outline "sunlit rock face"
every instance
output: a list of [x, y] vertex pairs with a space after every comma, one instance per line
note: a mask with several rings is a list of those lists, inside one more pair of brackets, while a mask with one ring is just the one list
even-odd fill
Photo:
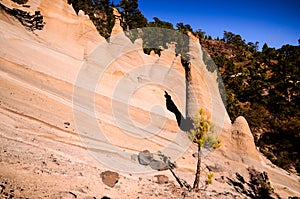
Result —
[[[2, 19], [1, 53], [3, 70], [12, 71], [17, 74], [16, 79], [21, 80], [29, 87], [37, 88], [35, 92], [41, 92], [49, 98], [71, 110], [74, 132], [78, 133], [86, 148], [90, 148], [98, 155], [100, 150], [118, 154], [124, 150], [126, 158], [130, 162], [130, 155], [148, 148], [154, 152], [161, 151], [172, 157], [174, 161], [184, 153], [191, 143], [186, 132], [182, 131], [178, 125], [175, 115], [166, 108], [165, 90], [169, 93], [183, 118], [187, 117], [187, 108], [192, 115], [202, 108], [210, 115], [215, 122], [217, 133], [221, 133], [223, 128], [230, 123], [220, 96], [216, 79], [216, 74], [208, 72], [202, 60], [202, 51], [198, 41], [191, 37], [190, 42], [190, 52], [192, 59], [191, 81], [187, 84], [185, 70], [181, 63], [181, 57], [175, 53], [176, 49], [175, 44], [167, 44], [159, 56], [154, 54], [148, 55], [143, 52], [143, 40], [138, 39], [133, 42], [124, 33], [120, 24], [120, 14], [114, 8], [115, 20], [115, 25], [112, 30], [112, 35], [107, 41], [99, 35], [89, 18], [81, 10], [77, 16], [71, 6], [62, 1], [36, 1], [29, 7], [24, 7], [10, 1], [3, 1], [3, 5], [11, 9], [15, 7], [31, 13], [39, 10], [43, 17], [44, 25], [42, 30], [29, 31], [13, 17], [3, 12]], [[38, 116], [45, 107], [41, 104], [33, 104], [29, 101], [22, 101], [28, 110], [34, 105], [38, 108], [29, 111], [37, 117], [47, 118], [47, 122], [56, 124], [60, 119], [60, 114], [55, 109], [45, 110], [45, 115]], [[8, 60], [16, 68], [9, 67], [5, 64]], [[55, 114], [58, 118], [49, 118], [50, 114]], [[29, 78], [30, 73], [35, 74], [36, 78]], [[216, 103], [218, 113], [212, 109]], [[26, 73], [22, 72], [26, 69]]]
[[[160, 157], [166, 157], [177, 165], [176, 171], [191, 184], [195, 170], [196, 159], [192, 156], [196, 151], [196, 147], [190, 140], [188, 134], [179, 127], [176, 116], [166, 108], [165, 90], [168, 93], [182, 116], [182, 120], [193, 117], [201, 107], [215, 125], [215, 134], [222, 138], [222, 147], [213, 152], [203, 154], [203, 168], [216, 164], [223, 168], [215, 174], [216, 178], [233, 175], [237, 171], [246, 176], [248, 166], [253, 166], [269, 172], [271, 181], [283, 197], [300, 191], [296, 176], [289, 177], [276, 168], [269, 166], [256, 149], [247, 123], [244, 118], [238, 118], [232, 126], [225, 108], [217, 79], [217, 72], [208, 70], [207, 60], [197, 39], [193, 35], [189, 35], [190, 79], [186, 79], [186, 72], [181, 63], [181, 57], [175, 53], [177, 47], [173, 44], [168, 44], [159, 56], [152, 51], [149, 56], [143, 52], [143, 40], [138, 39], [133, 42], [128, 38], [121, 28], [116, 10], [116, 24], [112, 31], [112, 36], [107, 40], [100, 36], [93, 24], [81, 10], [77, 16], [71, 5], [62, 0], [29, 0], [24, 6], [9, 0], [2, 0], [0, 4], [9, 9], [18, 9], [33, 15], [38, 11], [43, 18], [44, 26], [40, 29], [28, 30], [18, 19], [1, 8], [0, 17], [0, 101], [1, 133], [0, 139], [1, 157], [0, 172], [7, 180], [16, 179], [23, 186], [29, 188], [24, 191], [29, 198], [36, 196], [34, 190], [28, 187], [36, 187], [40, 194], [52, 191], [58, 198], [71, 191], [66, 189], [78, 190], [79, 185], [84, 187], [88, 184], [89, 188], [86, 192], [101, 198], [100, 192], [109, 194], [112, 198], [120, 196], [127, 189], [129, 196], [136, 196], [138, 184], [135, 177], [118, 179], [127, 186], [120, 186], [114, 190], [107, 190], [96, 176], [107, 169], [116, 170], [125, 176], [131, 174], [151, 176], [154, 170], [139, 163], [134, 157], [144, 150], [149, 150], [158, 161]], [[216, 182], [211, 189], [221, 192], [230, 189], [229, 185]], [[166, 171], [161, 171], [171, 179], [174, 177]], [[83, 196], [83, 192], [73, 192], [79, 196]], [[42, 184], [46, 184], [50, 187], [47, 191]], [[146, 185], [149, 180], [141, 181]]]

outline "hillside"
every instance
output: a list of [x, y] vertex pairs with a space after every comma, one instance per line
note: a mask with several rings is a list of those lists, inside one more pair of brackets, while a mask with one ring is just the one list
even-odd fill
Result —
[[202, 39], [201, 44], [209, 53], [219, 68], [225, 87], [227, 94], [227, 110], [232, 120], [242, 114], [247, 120], [254, 136], [256, 144], [264, 154], [268, 158], [275, 164], [285, 169], [295, 173], [299, 172], [299, 166], [300, 156], [297, 147], [300, 137], [299, 130], [300, 126], [299, 109], [299, 95], [300, 91], [299, 86], [300, 46], [283, 45], [280, 49], [269, 48], [265, 43], [261, 52], [256, 50], [252, 43], [248, 44], [240, 39], [233, 39], [241, 36], [230, 33], [233, 38], [231, 41], [213, 40]]
[[[299, 151], [297, 146], [300, 141], [300, 116], [299, 97], [300, 89], [299, 85], [300, 63], [300, 46], [294, 46], [287, 44], [278, 49], [270, 48], [265, 42], [261, 51], [259, 51], [259, 42], [247, 42], [239, 35], [225, 30], [223, 38], [213, 38], [200, 29], [194, 30], [190, 25], [178, 22], [175, 28], [172, 23], [160, 20], [158, 17], [154, 17], [152, 21], [148, 21], [143, 15], [138, 6], [138, 0], [127, 1], [123, 0], [117, 5], [108, 0], [95, 2], [91, 1], [75, 1], [69, 0], [77, 12], [83, 9], [93, 22], [99, 32], [103, 37], [108, 38], [110, 34], [114, 20], [112, 7], [117, 6], [121, 12], [120, 19], [120, 24], [124, 30], [147, 27], [165, 28], [169, 30], [175, 30], [181, 33], [191, 32], [199, 38], [202, 46], [208, 53], [214, 62], [208, 59], [206, 65], [214, 66], [208, 69], [213, 72], [217, 66], [220, 72], [219, 81], [219, 87], [222, 91], [222, 97], [231, 120], [235, 120], [239, 115], [246, 117], [254, 136], [256, 145], [265, 156], [275, 164], [288, 171], [299, 174], [300, 170], [300, 158]], [[148, 54], [153, 50], [158, 54], [160, 54], [159, 46], [167, 47], [165, 43], [175, 42], [166, 37], [162, 38], [166, 41], [161, 42], [161, 38], [157, 38], [153, 39], [154, 35], [162, 35], [164, 31], [155, 31], [151, 33], [150, 43], [156, 46], [148, 46], [147, 35], [143, 36], [144, 42], [143, 44], [144, 52]], [[177, 47], [174, 52], [183, 55], [181, 59], [185, 67], [188, 65], [187, 46], [184, 41], [176, 40]], [[136, 33], [132, 35], [128, 35], [134, 42]], [[170, 38], [174, 37], [169, 35]]]
[[[190, 34], [188, 38], [189, 54], [192, 58], [190, 72], [192, 80], [186, 85], [185, 69], [174, 46], [170, 44], [158, 55], [153, 52], [149, 55], [144, 53], [141, 39], [131, 42], [123, 31], [120, 21], [117, 16], [109, 40], [105, 40], [98, 32], [90, 19], [80, 10], [77, 15], [73, 8], [63, 0], [48, 1], [44, 0], [19, 2], [5, 0], [1, 2], [0, 23], [0, 79], [1, 83], [0, 108], [1, 127], [0, 136], [0, 198], [105, 198], [195, 198], [199, 197], [214, 198], [250, 197], [257, 198], [265, 196], [286, 198], [300, 195], [299, 176], [278, 168], [260, 154], [256, 148], [252, 134], [244, 117], [239, 117], [232, 123], [223, 103], [217, 81], [217, 73], [208, 71], [198, 38]], [[169, 93], [183, 116], [197, 112], [200, 107], [211, 116], [217, 133], [222, 140], [222, 146], [206, 155], [203, 159], [201, 179], [203, 183], [201, 189], [197, 192], [181, 188], [169, 170], [159, 171], [140, 164], [135, 159], [140, 152], [148, 150], [156, 156], [167, 157], [176, 164], [175, 174], [192, 185], [197, 161], [194, 156], [197, 148], [189, 139], [187, 134], [177, 125], [176, 116], [166, 108], [165, 90]], [[214, 172], [213, 183], [208, 186], [206, 182], [208, 172]], [[161, 185], [158, 175], [167, 176]], [[118, 172], [117, 176], [104, 171]], [[116, 178], [116, 184], [109, 185]]]

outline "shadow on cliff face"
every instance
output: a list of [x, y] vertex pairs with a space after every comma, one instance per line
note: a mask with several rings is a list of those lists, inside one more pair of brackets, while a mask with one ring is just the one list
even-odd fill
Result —
[[192, 129], [193, 127], [193, 120], [189, 117], [184, 118], [180, 111], [179, 111], [177, 107], [173, 101], [170, 95], [165, 91], [166, 105], [167, 109], [173, 113], [174, 113], [177, 121], [178, 127], [183, 131], [188, 131]]

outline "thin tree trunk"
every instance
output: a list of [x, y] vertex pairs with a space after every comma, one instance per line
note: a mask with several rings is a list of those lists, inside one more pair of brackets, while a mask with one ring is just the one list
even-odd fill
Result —
[[199, 143], [198, 145], [198, 154], [197, 159], [198, 157], [197, 162], [197, 167], [196, 171], [195, 178], [193, 186], [193, 189], [198, 189], [199, 187], [200, 178], [201, 166], [201, 147]]

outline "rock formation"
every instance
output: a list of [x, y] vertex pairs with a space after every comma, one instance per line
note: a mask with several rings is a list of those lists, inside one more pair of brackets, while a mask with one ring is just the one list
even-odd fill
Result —
[[231, 132], [230, 141], [225, 144], [229, 144], [231, 148], [235, 150], [236, 151], [233, 151], [235, 155], [239, 156], [239, 160], [238, 158], [237, 161], [241, 161], [249, 165], [251, 161], [257, 161], [257, 162], [261, 161], [261, 159], [257, 150], [254, 142], [254, 138], [251, 132], [247, 122], [245, 118], [241, 116], [237, 118], [236, 119], [231, 128]]
[[190, 69], [188, 77], [189, 79], [187, 88], [188, 92], [187, 98], [189, 101], [187, 102], [188, 116], [193, 118], [200, 108], [204, 109], [205, 112], [211, 117], [213, 122], [216, 126], [217, 132], [220, 131], [219, 134], [221, 133], [221, 129], [228, 128], [228, 126], [225, 126], [231, 123], [222, 100], [217, 81], [217, 72], [209, 72], [206, 65], [203, 60], [203, 51], [199, 43], [199, 39], [195, 37], [192, 33], [189, 33], [190, 42], [189, 43]]
[[[159, 173], [168, 177], [170, 183], [159, 185], [155, 183], [154, 170], [131, 159], [131, 155], [147, 149], [153, 153], [159, 151], [176, 163], [175, 173], [190, 184], [194, 176], [196, 159], [191, 155], [196, 152], [196, 148], [178, 126], [174, 114], [166, 109], [164, 91], [168, 92], [180, 112], [185, 116], [192, 116], [201, 107], [210, 115], [223, 144], [221, 148], [208, 154], [203, 160], [203, 169], [217, 167], [223, 169], [214, 169], [216, 181], [207, 189], [209, 195], [242, 196], [234, 188], [226, 182], [226, 177], [231, 178], [237, 172], [245, 177], [249, 174], [248, 167], [252, 166], [267, 173], [276, 193], [283, 197], [299, 195], [299, 177], [295, 176], [277, 168], [263, 158], [256, 149], [248, 127], [244, 118], [238, 118], [232, 126], [219, 93], [216, 73], [209, 72], [203, 60], [203, 54], [198, 39], [190, 35], [190, 69], [191, 80], [186, 91], [185, 72], [172, 44], [162, 52], [161, 56], [144, 54], [141, 40], [136, 40], [133, 44], [125, 35], [117, 21], [109, 42], [100, 36], [90, 19], [81, 12], [77, 15], [71, 6], [63, 0], [44, 0], [28, 1], [25, 7], [9, 0], [4, 0], [0, 3], [8, 9], [18, 9], [33, 15], [38, 10], [43, 17], [44, 28], [28, 31], [18, 20], [1, 9], [0, 16], [0, 143], [0, 193], [8, 194], [10, 189], [18, 196], [32, 198], [37, 196], [55, 198], [70, 197], [87, 198], [108, 196], [112, 198], [142, 196], [178, 198], [183, 194], [187, 197], [197, 197], [197, 193], [181, 191], [175, 185], [174, 178], [167, 170]], [[118, 183], [112, 188], [104, 186], [100, 174], [107, 170], [119, 170]]]
[[32, 15], [28, 12], [18, 9], [13, 8], [13, 9], [8, 8], [4, 6], [4, 5], [0, 3], [0, 6], [5, 12], [14, 17], [27, 29], [31, 31], [38, 30], [42, 30], [44, 26], [43, 17], [40, 13], [40, 11], [34, 11], [36, 12]]
[[112, 37], [117, 35], [119, 34], [123, 34], [124, 32], [123, 33], [123, 28], [121, 26], [121, 15], [117, 9], [115, 8], [113, 8], [113, 14], [115, 17], [115, 23], [113, 28], [111, 34]]

